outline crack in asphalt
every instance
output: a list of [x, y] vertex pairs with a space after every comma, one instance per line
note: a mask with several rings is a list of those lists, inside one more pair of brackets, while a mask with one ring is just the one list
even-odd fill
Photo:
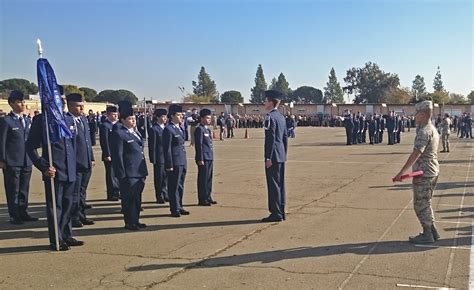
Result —
[[[172, 280], [176, 277], [194, 268], [196, 268], [204, 264], [208, 260], [216, 256], [241, 243], [253, 236], [262, 232], [279, 223], [271, 223], [253, 231], [243, 236], [237, 240], [229, 244], [209, 255], [202, 258], [198, 261], [194, 263], [189, 264], [178, 270], [173, 272], [163, 279], [159, 281], [153, 281], [153, 282], [143, 286], [145, 288], [151, 288], [155, 286], [164, 284]], [[348, 182], [327, 193], [322, 196], [304, 204], [293, 209], [286, 214], [289, 215], [296, 211], [300, 211], [306, 207], [310, 205], [318, 202], [328, 197], [332, 194], [336, 193], [353, 183], [365, 175], [370, 174], [379, 168], [376, 166], [369, 171], [367, 171], [356, 177], [352, 179]], [[319, 214], [330, 212], [332, 208], [327, 211]]]

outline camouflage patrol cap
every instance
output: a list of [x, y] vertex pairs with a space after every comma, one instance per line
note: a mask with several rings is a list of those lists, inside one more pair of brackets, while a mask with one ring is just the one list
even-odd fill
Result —
[[424, 101], [417, 103], [415, 106], [416, 112], [426, 111], [430, 110], [431, 112], [433, 109], [433, 105], [432, 101]]

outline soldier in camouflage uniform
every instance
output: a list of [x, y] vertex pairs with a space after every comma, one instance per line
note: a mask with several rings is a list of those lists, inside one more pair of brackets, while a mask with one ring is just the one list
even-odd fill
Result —
[[412, 153], [399, 173], [392, 179], [395, 181], [402, 181], [401, 176], [413, 165], [412, 171], [423, 171], [423, 175], [418, 177], [413, 177], [413, 189], [414, 195], [413, 199], [415, 212], [423, 228], [423, 232], [417, 236], [409, 238], [409, 241], [416, 244], [425, 243], [432, 243], [440, 238], [434, 224], [434, 217], [431, 202], [432, 196], [437, 183], [439, 171], [439, 165], [437, 155], [439, 140], [439, 135], [437, 130], [431, 122], [431, 117], [433, 109], [433, 105], [431, 101], [424, 101], [416, 104], [416, 115], [417, 131], [414, 144], [414, 148]]
[[448, 113], [446, 113], [444, 118], [441, 124], [442, 124], [442, 138], [443, 150], [439, 152], [445, 153], [443, 152], [449, 152], [450, 147], [449, 146], [450, 144], [449, 139], [452, 122], [452, 121]]

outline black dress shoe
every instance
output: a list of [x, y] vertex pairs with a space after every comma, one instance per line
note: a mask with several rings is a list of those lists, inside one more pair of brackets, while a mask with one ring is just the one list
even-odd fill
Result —
[[21, 220], [24, 221], [38, 221], [38, 218], [30, 216], [30, 215], [26, 213], [26, 214], [21, 215]]
[[92, 220], [90, 219], [88, 219], [86, 218], [86, 219], [81, 220], [81, 223], [84, 225], [92, 225], [96, 223]]
[[139, 223], [135, 225], [139, 228], [146, 228], [146, 224], [142, 223]]
[[92, 205], [88, 204], [86, 204], [85, 207], [85, 209], [92, 209], [93, 208]]
[[199, 202], [198, 205], [201, 206], [211, 206], [211, 203], [209, 202]]
[[136, 225], [125, 225], [125, 226], [124, 228], [131, 231], [135, 231], [139, 230], [139, 227]]
[[[70, 250], [70, 246], [68, 244], [64, 242], [60, 242], [59, 247], [59, 251], [66, 251]], [[56, 251], [56, 245], [54, 244], [50, 244], [49, 246], [52, 251]]]
[[264, 218], [260, 221], [265, 222], [281, 222], [282, 220], [282, 218], [269, 216], [269, 217]]
[[85, 244], [84, 243], [83, 241], [76, 240], [76, 239], [71, 237], [71, 238], [66, 239], [65, 242], [69, 247], [81, 246]]
[[169, 198], [164, 198], [165, 203], [166, 202], [169, 202]]
[[211, 200], [210, 203], [213, 204], [217, 204], [217, 201]]
[[20, 225], [25, 223], [19, 218], [17, 217], [12, 217], [11, 219], [10, 217], [10, 223], [16, 225]]
[[179, 213], [182, 215], [189, 215], [190, 213], [190, 212], [183, 209], [180, 209]]
[[83, 223], [81, 221], [77, 220], [73, 221], [72, 222], [72, 227], [75, 228], [81, 228], [83, 227]]
[[111, 197], [106, 199], [108, 200], [106, 201], [117, 201], [120, 199], [117, 197]]
[[144, 208], [142, 207], [140, 207], [140, 211], [144, 211]]
[[159, 204], [165, 204], [165, 200], [163, 199], [157, 199], [156, 203]]
[[181, 216], [180, 212], [175, 212], [177, 213], [171, 213], [171, 217], [173, 217], [177, 218], [181, 217]]

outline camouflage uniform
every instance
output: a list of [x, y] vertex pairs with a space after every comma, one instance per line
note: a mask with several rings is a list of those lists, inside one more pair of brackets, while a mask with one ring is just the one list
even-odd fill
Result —
[[449, 145], [450, 145], [449, 141], [450, 131], [450, 127], [452, 123], [451, 119], [449, 117], [445, 117], [442, 122], [442, 137], [443, 151], [445, 152], [449, 152]]
[[421, 155], [413, 166], [413, 171], [418, 171], [420, 170], [424, 172], [423, 176], [413, 178], [414, 208], [416, 214], [423, 228], [433, 226], [434, 217], [431, 202], [432, 196], [437, 183], [439, 171], [439, 165], [437, 155], [439, 140], [439, 135], [436, 129], [430, 121], [427, 125], [417, 128], [417, 132], [414, 144], [414, 148], [422, 153]]

